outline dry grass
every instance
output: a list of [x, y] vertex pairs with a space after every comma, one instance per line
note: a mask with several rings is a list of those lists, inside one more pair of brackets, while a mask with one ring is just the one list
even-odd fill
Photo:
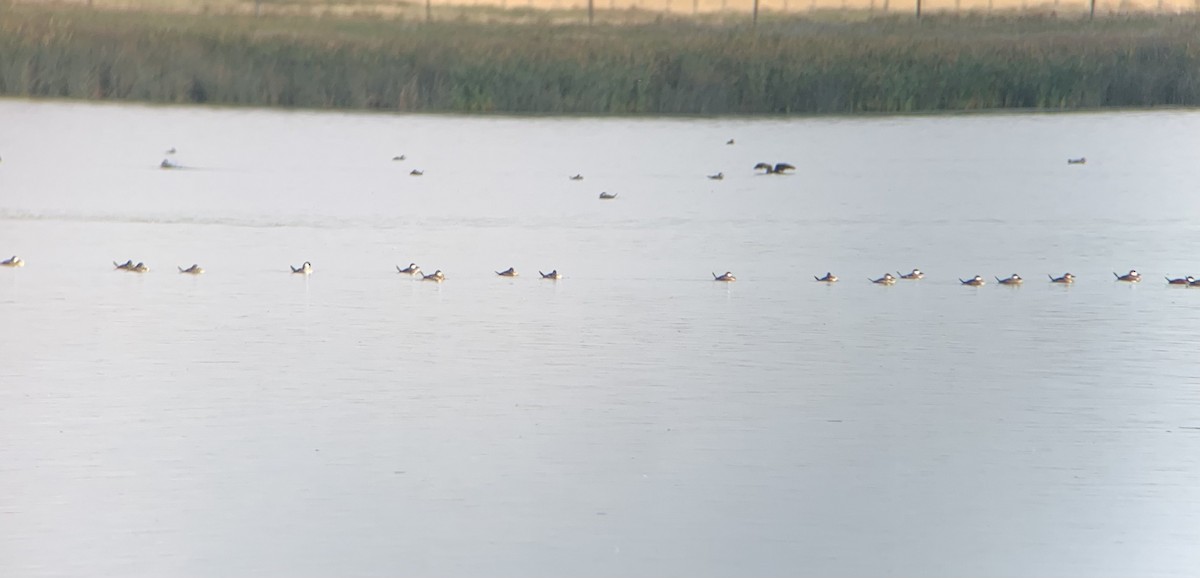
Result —
[[[425, 18], [425, 0], [259, 0], [90, 0], [9, 0], [15, 4], [76, 4], [107, 10], [204, 14], [253, 14], [257, 8], [265, 15], [288, 16], [355, 17], [370, 16], [404, 19]], [[709, 17], [743, 17], [751, 12], [754, 0], [595, 0], [594, 8], [608, 21], [646, 22], [658, 15], [703, 15]], [[587, 9], [587, 0], [430, 0], [434, 12], [445, 17], [475, 20], [501, 19], [506, 20], [559, 20], [563, 15], [528, 16], [522, 13], [529, 11], [558, 12], [577, 17]], [[916, 0], [758, 0], [761, 16], [800, 14], [829, 19], [860, 20], [874, 15], [913, 13]], [[1085, 15], [1089, 9], [1088, 0], [922, 0], [922, 10], [927, 13], [988, 13], [1075, 16]], [[1140, 13], [1175, 14], [1200, 11], [1200, 0], [1097, 0], [1097, 13], [1101, 15]]]

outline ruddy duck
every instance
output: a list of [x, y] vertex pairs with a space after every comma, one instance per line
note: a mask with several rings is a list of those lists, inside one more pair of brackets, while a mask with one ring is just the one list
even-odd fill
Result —
[[10, 258], [0, 262], [0, 266], [11, 267], [15, 268], [24, 266], [24, 261], [20, 258], [15, 255]]
[[1048, 276], [1052, 283], [1068, 284], [1072, 284], [1075, 280], [1075, 276], [1069, 272], [1064, 274], [1060, 277], [1054, 277], [1048, 274]]
[[1018, 275], [1014, 273], [1010, 277], [1002, 279], [996, 277], [998, 283], [1004, 285], [1019, 285], [1023, 283], [1023, 279]]
[[179, 273], [184, 274], [199, 275], [205, 273], [204, 269], [194, 263], [191, 267], [187, 268], [177, 267], [179, 269]]
[[408, 267], [402, 269], [398, 265], [396, 266], [398, 273], [406, 274], [411, 275], [416, 275], [422, 273], [419, 267], [415, 263], [411, 263]]
[[707, 176], [708, 179], [713, 180], [723, 180], [724, 178], [723, 172], [718, 172], [718, 173], [710, 175]]
[[164, 159], [160, 164], [160, 168], [165, 169], [171, 169], [180, 168], [180, 165], [177, 164], [168, 159]]
[[144, 273], [150, 270], [148, 266], [141, 262], [139, 262], [131, 268], [130, 267], [129, 271], [139, 273]]
[[401, 155], [395, 156], [391, 159], [394, 161], [402, 161], [406, 160], [406, 156], [402, 154]]
[[716, 273], [712, 273], [715, 281], [731, 282], [736, 281], [736, 277], [732, 273], [727, 271], [723, 274], [718, 276]]
[[423, 275], [422, 279], [425, 281], [442, 282], [445, 278], [443, 273], [439, 269], [432, 274], [427, 275]]
[[292, 273], [297, 274], [301, 274], [308, 275], [312, 273], [313, 269], [310, 262], [305, 261], [299, 268], [295, 267], [291, 267]]
[[765, 170], [764, 174], [786, 174], [786, 171], [791, 170], [795, 170], [794, 166], [788, 163], [778, 163], [773, 166], [764, 162], [760, 162], [754, 166], [754, 170]]
[[1114, 272], [1114, 275], [1118, 281], [1134, 283], [1140, 282], [1142, 276], [1135, 270], [1131, 270], [1128, 274], [1123, 275], [1119, 275]]
[[1182, 278], [1172, 279], [1168, 277], [1166, 279], [1169, 285], [1191, 285], [1196, 279], [1192, 276], [1187, 276], [1186, 278]]
[[571, 180], [576, 181], [583, 180], [584, 178], [581, 174], [577, 174], [570, 177], [568, 178]]
[[911, 280], [916, 280], [923, 279], [924, 273], [917, 269], [913, 269], [910, 273], [906, 274], [901, 274], [898, 272], [900, 279]]
[[830, 272], [827, 272], [825, 276], [819, 277], [814, 276], [814, 279], [820, 282], [831, 283], [835, 283], [838, 281], [838, 277], [834, 275]]
[[1086, 164], [1086, 161], [1087, 162], [1085, 157], [1079, 157], [1081, 158], [1073, 159], [1068, 159], [1067, 162], [1069, 164], [1081, 164], [1079, 165]]
[[876, 279], [871, 280], [872, 283], [886, 285], [894, 285], [896, 281], [896, 277], [892, 276], [890, 273], [886, 273], [883, 277]]
[[599, 196], [600, 199], [614, 199], [617, 197], [618, 193], [613, 193], [601, 192]]
[[423, 170], [419, 170], [415, 169], [411, 171], [410, 172], [410, 176], [421, 176], [424, 174]]
[[558, 280], [562, 278], [562, 275], [556, 270], [554, 270], [549, 273], [544, 273], [539, 271], [541, 278], [545, 279]]
[[969, 286], [974, 286], [976, 287], [985, 285], [985, 281], [982, 277], [978, 275], [969, 280], [965, 280], [959, 279], [961, 284]]
[[127, 271], [133, 269], [134, 265], [133, 260], [129, 260], [122, 264], [117, 264], [114, 260], [113, 265], [116, 270], [125, 270]]
[[735, 143], [735, 139], [730, 138], [726, 143], [726, 145], [734, 145]]
[[503, 271], [496, 272], [497, 275], [504, 277], [515, 277], [520, 275], [514, 268], [511, 267]]

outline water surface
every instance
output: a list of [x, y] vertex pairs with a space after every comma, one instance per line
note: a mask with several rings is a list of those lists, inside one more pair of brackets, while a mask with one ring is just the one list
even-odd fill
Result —
[[[0, 271], [0, 574], [18, 576], [1191, 576], [1200, 565], [1200, 306], [1200, 290], [1166, 287], [1161, 277], [1199, 274], [1198, 112], [1168, 112], [837, 119], [565, 119], [371, 115], [42, 103], [0, 100], [0, 256], [21, 255], [27, 267]], [[865, 279], [917, 266], [928, 278], [880, 288]], [[394, 271], [410, 262], [446, 272], [446, 283], [422, 283]], [[957, 277], [1027, 277], [1024, 287], [961, 287]], [[794, 163], [795, 176], [758, 176], [749, 168], [759, 161]], [[1141, 285], [1115, 284], [1112, 274], [1135, 268], [1147, 276]], [[145, 275], [113, 272], [112, 260], [150, 264]], [[1066, 270], [1080, 276], [1073, 288], [1043, 281]], [[157, 169], [169, 147], [184, 170]], [[199, 278], [174, 273], [194, 262], [208, 270]], [[835, 287], [812, 282], [828, 270], [843, 278]], [[316, 271], [308, 278], [288, 272], [307, 259]], [[710, 272], [737, 274], [734, 284], [713, 283]], [[538, 270], [563, 272], [560, 282], [538, 280]], [[523, 274], [508, 280], [492, 273], [511, 265]]]

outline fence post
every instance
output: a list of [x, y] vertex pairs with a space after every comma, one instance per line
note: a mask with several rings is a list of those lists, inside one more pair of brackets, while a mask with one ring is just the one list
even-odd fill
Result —
[[921, 19], [921, 0], [916, 0], [916, 17], [917, 19]]
[[426, 22], [431, 22], [432, 20], [431, 4], [431, 0], [426, 0]]
[[753, 0], [753, 15], [752, 22], [753, 26], [757, 25], [758, 16], [759, 8], [759, 0]]
[[588, 25], [591, 26], [593, 25], [594, 17], [594, 0], [588, 0]]
[[1090, 0], [1090, 5], [1089, 20], [1094, 20], [1096, 4], [1096, 0]]

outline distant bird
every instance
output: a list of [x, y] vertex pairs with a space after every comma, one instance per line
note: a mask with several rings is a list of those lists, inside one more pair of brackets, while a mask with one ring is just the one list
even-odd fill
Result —
[[1079, 157], [1081, 158], [1073, 159], [1069, 159], [1067, 160], [1067, 164], [1077, 164], [1082, 165], [1087, 163], [1085, 162], [1087, 162], [1085, 157]]
[[600, 199], [604, 200], [615, 199], [619, 193], [612, 193], [602, 192], [599, 196]]
[[143, 263], [139, 262], [128, 270], [132, 272], [140, 273], [144, 273], [149, 271], [149, 267]]
[[504, 277], [516, 277], [520, 274], [513, 268], [511, 267], [503, 271], [499, 271], [495, 273], [498, 275]]
[[1023, 279], [1019, 275], [1014, 273], [1009, 277], [1003, 279], [996, 277], [997, 283], [1004, 285], [1020, 285], [1023, 283]]
[[906, 274], [902, 274], [898, 271], [899, 278], [906, 280], [916, 280], [923, 279], [924, 273], [918, 269], [913, 269], [910, 273]]
[[172, 147], [165, 151], [165, 154], [169, 155], [173, 155], [177, 152], [176, 148]]
[[574, 175], [569, 177], [569, 180], [577, 181], [582, 180], [585, 178], [580, 174], [576, 174]]
[[764, 174], [786, 174], [786, 171], [795, 170], [794, 166], [788, 163], [778, 163], [773, 166], [765, 162], [757, 163], [754, 168], [756, 170], [765, 170]]
[[0, 262], [0, 266], [16, 268], [25, 266], [24, 260], [15, 255], [10, 258]]
[[1075, 276], [1068, 272], [1059, 277], [1054, 277], [1048, 274], [1048, 276], [1052, 283], [1067, 284], [1073, 284], [1075, 280]]
[[735, 140], [731, 138], [726, 143], [726, 145], [733, 145], [735, 144]]
[[1140, 282], [1142, 276], [1135, 270], [1130, 270], [1130, 272], [1124, 275], [1119, 275], [1114, 272], [1114, 275], [1118, 281], [1134, 283]]
[[391, 159], [394, 161], [402, 161], [406, 160], [406, 156], [402, 154], [401, 155], [395, 156]]
[[732, 273], [727, 271], [723, 274], [718, 276], [716, 273], [712, 273], [715, 281], [730, 282], [736, 281], [736, 277]]
[[869, 279], [872, 283], [876, 284], [887, 285], [894, 285], [897, 279], [889, 273], [886, 273], [884, 276], [876, 279]]
[[444, 281], [445, 277], [441, 270], [437, 270], [432, 274], [427, 275], [423, 275], [422, 280], [427, 281], [440, 282]]
[[556, 270], [554, 270], [549, 273], [545, 273], [538, 271], [542, 279], [560, 280], [563, 276]]
[[171, 169], [180, 168], [180, 165], [177, 164], [168, 159], [164, 159], [160, 164], [160, 168], [165, 169]]
[[177, 267], [179, 269], [179, 273], [184, 274], [199, 275], [205, 273], [204, 269], [194, 263], [191, 267], [187, 268]]
[[827, 272], [825, 276], [819, 277], [813, 276], [816, 281], [828, 283], [835, 283], [838, 281], [838, 277], [834, 275], [831, 272]]
[[1187, 276], [1186, 278], [1182, 278], [1172, 279], [1168, 277], [1166, 279], [1169, 285], [1191, 285], [1196, 279], [1192, 276]]
[[712, 175], [708, 175], [707, 178], [711, 180], [723, 180], [724, 178], [723, 172], [719, 172], [717, 173]]
[[415, 169], [409, 172], [410, 176], [421, 176], [424, 174], [423, 170], [419, 170]]
[[312, 273], [313, 269], [310, 262], [305, 261], [299, 268], [293, 266], [289, 268], [291, 268], [292, 273], [297, 274], [301, 274], [308, 275]]
[[971, 279], [965, 280], [959, 279], [960, 283], [964, 285], [977, 287], [985, 285], [985, 280], [981, 276], [977, 275]]
[[416, 275], [421, 274], [421, 268], [414, 263], [410, 263], [408, 267], [402, 269], [398, 265], [396, 266], [398, 273], [406, 274], [411, 275]]
[[128, 261], [122, 264], [117, 264], [114, 260], [113, 265], [116, 270], [124, 270], [128, 271], [134, 268], [134, 264], [132, 260], [128, 260]]

